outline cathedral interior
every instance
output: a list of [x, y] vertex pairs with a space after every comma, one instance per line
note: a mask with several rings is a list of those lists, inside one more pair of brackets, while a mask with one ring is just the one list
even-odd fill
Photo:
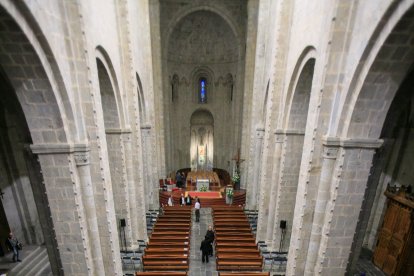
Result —
[[[178, 275], [201, 276], [250, 275], [243, 270], [252, 270], [253, 275], [414, 275], [414, 0], [341, 1], [259, 0], [0, 0], [0, 275], [138, 275]], [[187, 235], [188, 253], [150, 255], [150, 250], [157, 246], [155, 230], [168, 221], [170, 225], [184, 224]], [[220, 220], [230, 220], [233, 226], [249, 221], [248, 231], [229, 252], [220, 251]], [[199, 246], [210, 224], [216, 229], [215, 252], [209, 264], [202, 264]], [[13, 263], [6, 240], [11, 231], [23, 245], [21, 263]], [[252, 241], [256, 256], [247, 264], [248, 239]], [[195, 221], [195, 202], [199, 196], [201, 207], [201, 221]], [[193, 199], [190, 207], [180, 207], [182, 195]], [[178, 256], [186, 256], [179, 268], [171, 268]], [[172, 234], [166, 234], [168, 249], [173, 250]]]

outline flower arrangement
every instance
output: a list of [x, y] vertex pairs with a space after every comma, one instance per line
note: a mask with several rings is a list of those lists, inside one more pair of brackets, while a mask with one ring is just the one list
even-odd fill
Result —
[[228, 198], [232, 198], [234, 193], [233, 190], [234, 189], [227, 189], [227, 190], [226, 194]]
[[236, 172], [232, 177], [232, 181], [235, 183], [240, 181], [240, 175]]
[[199, 189], [200, 192], [207, 192], [208, 190], [207, 186], [206, 185], [202, 185]]

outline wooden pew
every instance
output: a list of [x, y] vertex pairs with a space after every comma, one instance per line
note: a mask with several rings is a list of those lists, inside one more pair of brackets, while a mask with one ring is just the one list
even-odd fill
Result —
[[215, 256], [218, 258], [222, 260], [227, 260], [231, 261], [232, 260], [236, 260], [242, 262], [253, 260], [256, 261], [263, 261], [263, 257], [259, 254], [261, 253], [255, 254], [247, 253], [243, 254], [239, 252], [236, 252], [232, 254], [230, 253], [221, 253]]
[[245, 233], [229, 232], [221, 232], [217, 233], [216, 231], [216, 235], [217, 235], [224, 238], [225, 237], [253, 237], [254, 239], [254, 235], [250, 233]]
[[251, 233], [251, 229], [250, 226], [246, 227], [238, 227], [240, 228], [234, 227], [227, 227], [215, 226], [215, 231], [217, 234], [223, 232], [234, 232], [247, 233]]
[[172, 231], [153, 232], [151, 235], [151, 237], [164, 236], [168, 236], [172, 235], [177, 236], [190, 236], [191, 234], [191, 232], [189, 231], [176, 231], [172, 230]]
[[[257, 246], [255, 238], [251, 231], [250, 224], [243, 210], [238, 207], [220, 207], [218, 208], [213, 208], [213, 215], [215, 231], [216, 236], [215, 241], [217, 270], [240, 271], [261, 271], [263, 266], [263, 259]], [[239, 271], [236, 275], [242, 275]]]
[[189, 247], [190, 243], [189, 241], [183, 242], [174, 242], [168, 241], [170, 242], [161, 241], [159, 242], [150, 240], [147, 245], [150, 249], [151, 247], [155, 247], [176, 248], [184, 248]]
[[235, 248], [239, 248], [244, 249], [242, 248], [249, 249], [257, 249], [257, 245], [255, 244], [250, 243], [232, 242], [216, 242], [216, 248], [230, 248], [228, 247]]
[[219, 271], [218, 276], [270, 276], [270, 272], [220, 272]]
[[148, 263], [148, 262], [152, 263], [153, 262], [165, 262], [169, 263], [173, 262], [180, 261], [180, 263], [187, 263], [188, 259], [188, 255], [144, 255], [142, 258], [144, 263], [145, 262]]
[[146, 248], [144, 252], [145, 254], [152, 255], [163, 255], [161, 254], [170, 255], [174, 255], [178, 254], [189, 255], [189, 247], [173, 248], [159, 248], [156, 247], [152, 248]]
[[247, 243], [249, 242], [255, 245], [256, 245], [255, 243], [256, 239], [253, 237], [243, 237], [239, 236], [227, 237], [218, 236], [215, 238], [216, 242], [232, 242], [239, 243], [237, 242]]
[[229, 247], [225, 247], [223, 248], [216, 248], [216, 255], [222, 254], [223, 253], [227, 253], [234, 254], [235, 250], [237, 250], [237, 253], [240, 254], [246, 253], [250, 253], [254, 255], [260, 255], [260, 252], [258, 248], [241, 248], [233, 247], [235, 248]]
[[172, 228], [177, 227], [186, 227], [190, 228], [190, 222], [164, 222], [160, 221], [159, 223], [158, 220], [155, 224], [155, 226], [159, 226], [157, 227], [163, 226], [167, 226]]
[[[155, 271], [153, 272], [148, 271], [144, 272], [136, 272], [135, 276], [187, 276], [187, 272], [171, 272]], [[232, 276], [234, 276], [233, 274]]]
[[190, 236], [154, 236], [156, 237], [151, 237], [151, 242], [188, 242], [190, 238], [188, 237]]
[[251, 271], [261, 271], [262, 269], [263, 264], [262, 260], [246, 260], [242, 262], [240, 261], [235, 261], [234, 259], [230, 260], [225, 260], [217, 259], [217, 270], [222, 271], [220, 270], [236, 271], [234, 270]]
[[174, 223], [175, 222], [177, 223], [188, 222], [190, 218], [180, 217], [181, 218], [171, 217], [159, 217], [161, 218], [157, 219], [157, 222], [170, 222]]
[[148, 263], [144, 263], [144, 267], [145, 271], [187, 271], [189, 270], [189, 266], [187, 262], [187, 264], [166, 264], [163, 262], [159, 262], [158, 264]]
[[143, 265], [146, 274], [141, 275], [187, 275], [187, 272], [180, 272], [177, 274], [166, 273], [173, 271], [187, 271], [189, 268], [189, 261], [191, 226], [191, 207], [171, 206], [173, 207], [165, 207], [163, 214], [159, 216], [153, 228], [151, 237], [144, 252], [144, 256], [142, 257]]
[[242, 227], [246, 228], [249, 227], [250, 229], [250, 224], [247, 222], [228, 222], [222, 221], [224, 222], [216, 222], [214, 223], [215, 227], [222, 228], [229, 227], [227, 228]]

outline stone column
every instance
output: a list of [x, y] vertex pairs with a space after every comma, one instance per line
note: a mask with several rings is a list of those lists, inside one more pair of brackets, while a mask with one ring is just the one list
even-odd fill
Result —
[[127, 183], [127, 191], [130, 204], [129, 205], [129, 221], [127, 221], [127, 226], [131, 231], [131, 239], [128, 243], [130, 249], [136, 249], [138, 246], [137, 241], [139, 238], [137, 229], [139, 229], [138, 219], [143, 219], [146, 216], [138, 215], [137, 205], [133, 202], [137, 202], [137, 195], [133, 173], [132, 148], [131, 140], [132, 136], [131, 130], [127, 129], [122, 131], [122, 139], [125, 151], [124, 157], [125, 161]]
[[258, 205], [257, 205], [259, 193], [257, 190], [261, 187], [258, 187], [260, 183], [260, 179], [259, 177], [261, 169], [260, 163], [261, 161], [263, 142], [264, 135], [265, 131], [263, 128], [257, 128], [256, 130], [255, 141], [255, 147], [254, 166], [254, 170], [256, 173], [253, 179], [253, 183], [250, 183], [251, 187], [252, 185], [251, 191], [251, 195], [248, 199], [247, 205], [249, 209], [257, 209]]
[[280, 248], [281, 236], [281, 231], [278, 223], [282, 220], [287, 221], [283, 246], [286, 247], [289, 243], [292, 230], [293, 220], [296, 198], [298, 183], [301, 162], [303, 149], [304, 132], [300, 130], [289, 129], [284, 131], [284, 143], [280, 153], [278, 152], [281, 156], [279, 161], [280, 165], [278, 176], [275, 180], [278, 184], [276, 192], [277, 196], [274, 200], [275, 207], [274, 210], [274, 220], [272, 226], [272, 231], [273, 235], [269, 237], [272, 242], [271, 247], [280, 249], [284, 251], [287, 248]]
[[[323, 218], [319, 215], [314, 219], [315, 231], [316, 234], [319, 226], [320, 228], [320, 241], [317, 243], [317, 236], [313, 235], [312, 246], [309, 251], [316, 249], [315, 254], [309, 261], [315, 260], [313, 274], [322, 275], [344, 275], [346, 270], [361, 208], [364, 197], [372, 163], [373, 156], [376, 149], [382, 145], [382, 140], [368, 139], [350, 139], [326, 138], [326, 148], [331, 147], [339, 146], [336, 163], [330, 159], [326, 158], [326, 173], [323, 173], [321, 180], [322, 188], [326, 190], [318, 193], [318, 200], [316, 204], [319, 211], [325, 205]], [[324, 155], [335, 154], [335, 150], [326, 150]], [[311, 269], [308, 268], [306, 274], [310, 274]], [[306, 267], [312, 266], [312, 263], [307, 263]], [[331, 166], [331, 172], [327, 169]], [[312, 252], [308, 252], [308, 258]], [[330, 176], [331, 181], [327, 180]], [[327, 181], [330, 183], [323, 183]]]
[[31, 146], [32, 152], [38, 156], [42, 172], [55, 233], [62, 265], [62, 274], [73, 275], [105, 275], [99, 235], [93, 188], [91, 181], [89, 159], [89, 149], [87, 145], [80, 145], [74, 146], [67, 144], [36, 144]]
[[141, 128], [142, 152], [143, 160], [142, 158], [143, 164], [143, 181], [145, 194], [147, 199], [145, 203], [146, 209], [147, 210], [151, 208], [152, 209], [154, 205], [153, 202], [156, 197], [158, 203], [158, 188], [156, 191], [154, 188], [154, 183], [152, 183], [151, 171], [153, 170], [152, 161], [151, 163], [152, 157], [152, 153], [153, 155], [151, 144], [151, 125], [142, 125]]
[[322, 224], [323, 224], [326, 211], [326, 207], [327, 203], [330, 198], [330, 192], [331, 188], [332, 178], [333, 171], [337, 156], [338, 150], [338, 145], [328, 145], [326, 141], [324, 141], [323, 156], [320, 180], [317, 194], [314, 215], [308, 251], [306, 260], [305, 269], [305, 274], [310, 275], [314, 273], [315, 263], [317, 256], [317, 250], [320, 242], [321, 236]]
[[274, 154], [276, 158], [274, 159], [272, 179], [276, 180], [271, 184], [271, 192], [269, 204], [269, 216], [267, 226], [266, 243], [273, 251], [274, 247], [273, 240], [276, 228], [277, 222], [275, 225], [275, 211], [277, 204], [277, 198], [281, 196], [278, 193], [280, 181], [279, 183], [279, 173], [280, 169], [281, 153], [283, 145], [284, 138], [284, 134], [282, 130], [276, 130], [275, 134], [276, 140], [275, 150], [275, 154]]
[[100, 244], [99, 231], [97, 219], [97, 214], [95, 206], [93, 187], [91, 181], [89, 162], [89, 148], [85, 145], [78, 145], [74, 153], [74, 158], [77, 169], [79, 180], [79, 185], [81, 190], [82, 196], [83, 207], [85, 211], [85, 219], [88, 231], [89, 243], [87, 239], [83, 239], [86, 244], [85, 249], [90, 250], [92, 254], [93, 268], [91, 271], [91, 275], [105, 275], [102, 256], [102, 252]]
[[[132, 249], [133, 246], [137, 246], [137, 242], [132, 239], [131, 219], [130, 205], [132, 205], [130, 201], [131, 200], [129, 190], [125, 151], [122, 134], [126, 131], [122, 129], [106, 129], [107, 150], [109, 159], [109, 164], [111, 179], [116, 218], [117, 222], [120, 239], [120, 248], [128, 247], [124, 249]], [[120, 224], [120, 219], [126, 219], [126, 226], [123, 230]], [[136, 200], [132, 195], [132, 201]], [[124, 246], [124, 240], [126, 243]]]

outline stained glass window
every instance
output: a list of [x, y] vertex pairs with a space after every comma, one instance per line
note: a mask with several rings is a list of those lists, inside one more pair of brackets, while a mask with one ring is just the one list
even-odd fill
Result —
[[206, 103], [207, 101], [207, 88], [206, 90], [207, 83], [205, 78], [200, 78], [199, 83], [199, 102], [202, 103]]

